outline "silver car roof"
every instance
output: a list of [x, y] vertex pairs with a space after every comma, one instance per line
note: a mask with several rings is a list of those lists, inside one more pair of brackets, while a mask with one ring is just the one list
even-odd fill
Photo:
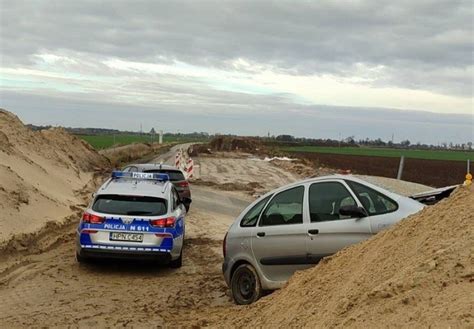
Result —
[[294, 186], [311, 183], [337, 179], [342, 180], [349, 180], [369, 187], [395, 200], [402, 198], [403, 196], [389, 191], [376, 185], [374, 185], [364, 180], [358, 178], [351, 175], [333, 174], [335, 175], [330, 175], [311, 178], [306, 179], [288, 184], [268, 192], [260, 197], [259, 199], [278, 192], [285, 190]]
[[168, 170], [181, 171], [181, 170], [171, 165], [162, 164], [156, 163], [146, 163], [144, 164], [132, 164], [125, 166], [128, 167], [136, 167], [141, 171], [158, 169]]
[[115, 179], [109, 178], [98, 190], [96, 194], [101, 195], [107, 194], [120, 195], [147, 196], [167, 199], [169, 194], [171, 190], [171, 184], [169, 181], [163, 182], [142, 179], [122, 178]]

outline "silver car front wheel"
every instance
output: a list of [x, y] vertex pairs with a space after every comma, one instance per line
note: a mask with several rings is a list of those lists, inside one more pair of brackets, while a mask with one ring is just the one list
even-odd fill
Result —
[[241, 305], [245, 305], [250, 304], [254, 302], [260, 298], [262, 294], [262, 290], [260, 282], [258, 275], [253, 267], [249, 264], [242, 264], [235, 270], [232, 276], [231, 281], [231, 290], [233, 298], [236, 304]]

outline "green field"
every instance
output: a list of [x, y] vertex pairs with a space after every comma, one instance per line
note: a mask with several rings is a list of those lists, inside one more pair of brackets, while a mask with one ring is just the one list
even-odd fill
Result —
[[[142, 135], [122, 134], [112, 135], [106, 134], [108, 135], [77, 135], [86, 141], [90, 144], [96, 149], [103, 149], [111, 147], [114, 145], [125, 145], [133, 143], [150, 143], [152, 140], [150, 136]], [[189, 138], [184, 137], [180, 138], [176, 137], [164, 136], [163, 141], [164, 143], [177, 142], [183, 142], [200, 141], [197, 139], [194, 140]], [[158, 136], [154, 136], [153, 142], [158, 142]]]
[[369, 156], [392, 157], [399, 157], [403, 155], [407, 158], [438, 160], [467, 161], [469, 159], [474, 162], [474, 152], [470, 151], [459, 151], [437, 150], [412, 150], [381, 148], [355, 147], [329, 147], [307, 146], [290, 146], [288, 147], [281, 147], [280, 150], [288, 152], [305, 152], [324, 153], [348, 155]]

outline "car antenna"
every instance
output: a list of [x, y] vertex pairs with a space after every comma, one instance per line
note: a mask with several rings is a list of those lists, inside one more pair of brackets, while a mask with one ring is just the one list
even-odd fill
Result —
[[162, 193], [166, 193], [165, 192], [170, 184], [170, 181], [167, 181], [163, 184]]
[[114, 179], [115, 178], [111, 177], [102, 185], [101, 189], [104, 190], [109, 186]]

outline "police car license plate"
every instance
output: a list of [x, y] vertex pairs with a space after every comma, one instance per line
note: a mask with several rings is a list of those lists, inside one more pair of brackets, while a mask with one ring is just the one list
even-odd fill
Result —
[[138, 242], [143, 242], [143, 234], [133, 233], [112, 232], [111, 232], [110, 235], [110, 240], [115, 241], [119, 241]]
[[133, 172], [132, 174], [132, 178], [143, 179], [152, 179], [154, 178], [154, 174], [152, 173]]

